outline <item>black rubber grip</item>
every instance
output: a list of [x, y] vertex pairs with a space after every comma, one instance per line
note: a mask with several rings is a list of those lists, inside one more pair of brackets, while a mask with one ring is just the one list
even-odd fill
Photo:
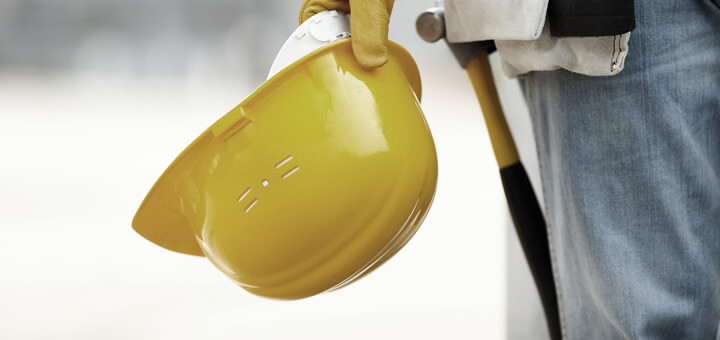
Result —
[[476, 41], [464, 43], [450, 43], [445, 39], [451, 51], [462, 68], [465, 69], [469, 62], [478, 57], [481, 53], [486, 52], [489, 54], [497, 50], [494, 41], [491, 40], [487, 41]]
[[517, 234], [540, 296], [545, 313], [551, 339], [561, 340], [561, 333], [556, 289], [552, 269], [546, 225], [543, 215], [526, 172], [521, 162], [508, 167], [500, 169], [500, 173], [507, 201]]

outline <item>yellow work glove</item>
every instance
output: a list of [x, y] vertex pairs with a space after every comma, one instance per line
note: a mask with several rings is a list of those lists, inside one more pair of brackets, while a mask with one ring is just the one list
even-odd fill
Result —
[[384, 65], [388, 59], [388, 52], [387, 47], [389, 18], [395, 0], [304, 0], [299, 15], [300, 24], [317, 13], [328, 10], [335, 10], [346, 13], [352, 12], [351, 19], [352, 49], [358, 63], [365, 68], [374, 68]]

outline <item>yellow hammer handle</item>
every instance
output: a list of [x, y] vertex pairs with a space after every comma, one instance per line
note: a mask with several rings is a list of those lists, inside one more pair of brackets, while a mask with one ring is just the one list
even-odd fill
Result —
[[484, 52], [466, 65], [466, 71], [471, 81], [482, 110], [491, 141], [496, 160], [501, 169], [513, 165], [519, 161], [519, 156], [514, 141], [502, 110], [492, 75], [488, 59], [488, 53]]

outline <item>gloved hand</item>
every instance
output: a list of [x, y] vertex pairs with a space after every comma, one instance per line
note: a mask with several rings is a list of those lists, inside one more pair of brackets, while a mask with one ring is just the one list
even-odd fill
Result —
[[346, 13], [352, 12], [351, 19], [352, 49], [358, 63], [365, 68], [374, 68], [384, 65], [388, 59], [388, 52], [387, 48], [389, 19], [392, 9], [395, 0], [304, 0], [299, 15], [300, 24], [315, 14], [327, 10], [335, 10]]

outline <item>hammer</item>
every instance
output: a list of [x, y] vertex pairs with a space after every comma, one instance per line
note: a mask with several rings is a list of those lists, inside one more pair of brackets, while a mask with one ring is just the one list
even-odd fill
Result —
[[416, 21], [416, 29], [421, 38], [429, 43], [444, 39], [462, 68], [467, 72], [482, 110], [496, 160], [500, 169], [500, 175], [513, 223], [542, 302], [551, 339], [558, 340], [562, 338], [559, 316], [556, 288], [552, 270], [548, 236], [545, 220], [526, 172], [521, 162], [512, 136], [501, 107], [487, 55], [495, 50], [494, 41], [481, 41], [465, 43], [451, 43], [446, 38], [444, 12], [442, 7], [433, 7], [420, 14]]

